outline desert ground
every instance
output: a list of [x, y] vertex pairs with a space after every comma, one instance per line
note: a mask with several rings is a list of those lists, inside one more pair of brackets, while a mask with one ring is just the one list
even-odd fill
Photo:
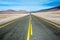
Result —
[[0, 14], [0, 25], [13, 20], [27, 15], [29, 14]]
[[53, 11], [44, 12], [32, 13], [32, 14], [38, 17], [41, 17], [51, 21], [56, 23], [59, 24], [60, 24], [60, 10], [57, 10]]

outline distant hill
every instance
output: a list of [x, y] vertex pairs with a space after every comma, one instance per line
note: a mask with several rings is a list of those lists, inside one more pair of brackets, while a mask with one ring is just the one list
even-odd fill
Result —
[[3, 10], [5, 11], [0, 11], [0, 14], [17, 14], [15, 13], [20, 14], [24, 14], [28, 12], [24, 10], [14, 11], [16, 10]]
[[58, 10], [59, 9], [60, 11], [60, 6], [56, 6], [56, 7], [50, 9], [57, 9]]
[[18, 13], [22, 13], [20, 14], [25, 13], [26, 13], [28, 12], [24, 10], [20, 10], [18, 11], [16, 12]]
[[9, 10], [0, 11], [0, 14], [17, 14], [15, 13], [20, 14], [31, 13], [42, 12], [53, 11], [60, 10], [60, 6], [55, 6], [55, 7], [47, 9], [40, 10], [28, 12], [29, 11], [21, 10], [17, 11], [9, 9]]
[[40, 10], [36, 11], [32, 11], [33, 13], [38, 12], [42, 12], [53, 11], [60, 10], [60, 6], [57, 6], [52, 8]]

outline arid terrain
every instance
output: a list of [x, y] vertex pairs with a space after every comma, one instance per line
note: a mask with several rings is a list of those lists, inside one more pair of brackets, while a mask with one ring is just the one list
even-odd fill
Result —
[[31, 13], [34, 15], [38, 17], [41, 17], [51, 21], [56, 23], [60, 24], [60, 10], [54, 10], [56, 11], [51, 11], [43, 12]]
[[13, 20], [27, 15], [29, 14], [0, 14], [0, 25]]
[[0, 25], [13, 20], [24, 16], [27, 15], [29, 14], [25, 14], [28, 12], [24, 10], [15, 11], [17, 10], [9, 10], [11, 9], [7, 10], [0, 11]]

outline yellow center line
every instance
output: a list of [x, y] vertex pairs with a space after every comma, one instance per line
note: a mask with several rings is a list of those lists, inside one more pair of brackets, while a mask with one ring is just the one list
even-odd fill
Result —
[[32, 23], [31, 25], [31, 36], [32, 34]]
[[31, 15], [29, 19], [28, 29], [27, 40], [30, 40], [30, 38], [32, 34], [32, 26], [31, 19], [32, 21]]

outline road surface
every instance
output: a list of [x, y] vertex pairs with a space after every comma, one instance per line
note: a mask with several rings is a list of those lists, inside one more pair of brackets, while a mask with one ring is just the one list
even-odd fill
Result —
[[[0, 26], [1, 28], [0, 28], [0, 40], [60, 40], [60, 36], [57, 36], [56, 34], [54, 34], [54, 32], [48, 28], [51, 25], [46, 25], [44, 24], [45, 22], [44, 22], [36, 17], [35, 16], [31, 16], [31, 19], [30, 19], [30, 16], [25, 16], [25, 17], [20, 18], [14, 22], [7, 25], [5, 24], [2, 25], [3, 26], [3, 25], [6, 25], [6, 26], [2, 27]], [[31, 29], [28, 28], [31, 27]], [[32, 24], [32, 26], [30, 24]], [[31, 32], [31, 35], [30, 35]], [[47, 24], [47, 23], [46, 23]]]

